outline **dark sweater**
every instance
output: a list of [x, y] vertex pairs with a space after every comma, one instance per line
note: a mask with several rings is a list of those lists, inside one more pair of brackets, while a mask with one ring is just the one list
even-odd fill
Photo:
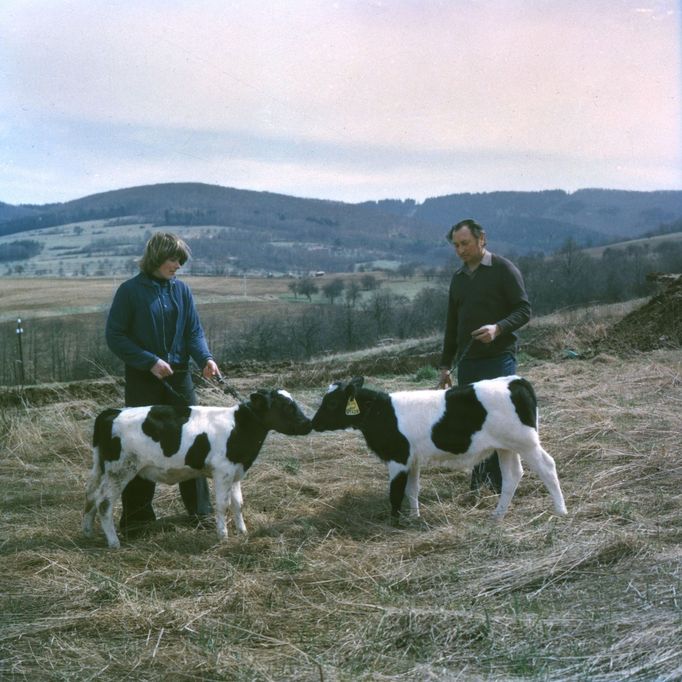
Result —
[[507, 352], [516, 353], [517, 338], [514, 332], [529, 321], [531, 311], [522, 276], [514, 264], [502, 257], [492, 254], [491, 265], [480, 264], [471, 275], [465, 266], [456, 271], [452, 278], [450, 286], [447, 319], [440, 367], [450, 368], [459, 351], [463, 350], [471, 339], [471, 332], [485, 325], [498, 324], [502, 332], [489, 345], [474, 340], [465, 356], [471, 359], [492, 357]]

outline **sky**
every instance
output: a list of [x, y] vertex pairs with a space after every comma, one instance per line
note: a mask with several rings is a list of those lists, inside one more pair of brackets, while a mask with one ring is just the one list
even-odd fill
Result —
[[576, 189], [593, 187], [647, 191], [682, 189], [682, 27], [680, 2], [674, 0], [107, 0], [1, 0], [0, 5], [0, 201], [11, 204], [61, 202], [113, 189], [166, 182], [198, 182], [306, 197], [354, 202], [390, 198], [422, 200], [446, 194], [506, 190]]

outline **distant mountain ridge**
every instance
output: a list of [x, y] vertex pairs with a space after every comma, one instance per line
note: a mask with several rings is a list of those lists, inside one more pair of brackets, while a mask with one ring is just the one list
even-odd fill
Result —
[[351, 204], [338, 201], [305, 198], [198, 183], [164, 183], [109, 191], [62, 203], [14, 206], [0, 203], [0, 237], [53, 226], [98, 219], [131, 219], [180, 231], [183, 225], [228, 226], [236, 235], [264, 246], [280, 243], [319, 244], [335, 252], [360, 250], [372, 258], [437, 264], [452, 253], [443, 249], [445, 231], [451, 223], [472, 216], [486, 227], [492, 249], [503, 253], [554, 252], [570, 238], [579, 245], [594, 246], [612, 241], [637, 237], [682, 218], [682, 191], [633, 192], [620, 190], [582, 189], [572, 193], [562, 191], [464, 193], [430, 198], [422, 202], [388, 199]]
[[[398, 215], [408, 215], [426, 223], [448, 225], [464, 217], [473, 217], [486, 228], [493, 239], [522, 251], [538, 249], [545, 251], [570, 236], [582, 245], [636, 237], [655, 230], [662, 225], [674, 222], [682, 217], [682, 191], [665, 191], [643, 192], [597, 189], [582, 189], [572, 193], [561, 190], [549, 190], [533, 192], [501, 192], [456, 194], [426, 199], [422, 204], [387, 200], [376, 202], [380, 208]], [[519, 248], [519, 244], [530, 245], [534, 243], [533, 249]]]

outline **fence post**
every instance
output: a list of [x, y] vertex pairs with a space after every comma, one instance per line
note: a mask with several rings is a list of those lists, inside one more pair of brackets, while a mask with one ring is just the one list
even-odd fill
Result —
[[23, 355], [22, 340], [22, 336], [24, 331], [22, 325], [21, 318], [17, 318], [17, 326], [16, 331], [18, 343], [19, 360], [18, 361], [19, 367], [19, 371], [20, 383], [22, 387], [25, 382], [25, 376]]

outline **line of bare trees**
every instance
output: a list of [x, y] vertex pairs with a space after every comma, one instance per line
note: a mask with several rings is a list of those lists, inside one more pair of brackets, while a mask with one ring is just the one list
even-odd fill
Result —
[[[231, 318], [229, 309], [202, 314], [210, 346], [220, 362], [231, 363], [247, 360], [263, 361], [307, 359], [318, 354], [371, 347], [387, 337], [398, 339], [411, 338], [443, 330], [449, 278], [455, 262], [436, 277], [412, 300], [381, 287], [369, 274], [358, 282], [346, 282], [339, 276], [321, 285], [324, 303], [312, 302], [312, 297], [318, 290], [318, 284], [311, 278], [312, 289], [300, 288], [304, 280], [296, 280], [297, 293], [311, 302], [299, 305], [297, 313], [254, 318], [238, 325]], [[589, 256], [570, 241], [554, 257], [526, 256], [515, 259], [523, 273], [535, 315], [566, 307], [589, 303], [621, 301], [653, 293], [653, 285], [645, 279], [648, 272], [682, 272], [682, 241], [669, 241], [652, 248], [636, 244], [624, 249], [606, 249], [600, 257]], [[0, 384], [39, 383], [99, 377], [106, 373], [119, 374], [122, 370], [121, 364], [107, 348], [104, 339], [105, 316], [91, 316], [88, 326], [78, 325], [69, 318], [24, 319], [23, 348], [23, 365], [19, 365], [18, 341], [14, 321], [0, 324]]]

